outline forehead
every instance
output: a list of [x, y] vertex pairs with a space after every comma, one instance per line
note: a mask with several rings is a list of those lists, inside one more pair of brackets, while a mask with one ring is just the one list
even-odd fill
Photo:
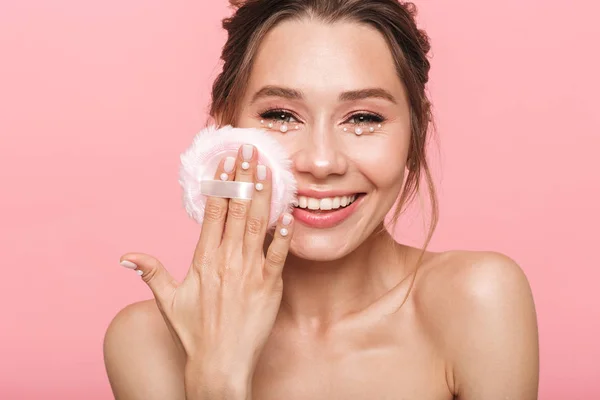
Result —
[[248, 88], [250, 92], [266, 85], [280, 85], [299, 89], [307, 93], [338, 92], [369, 87], [383, 87], [399, 95], [403, 92], [403, 86], [397, 74], [393, 58], [387, 43], [382, 34], [370, 26], [354, 22], [345, 22], [327, 23], [315, 20], [303, 19], [287, 21], [279, 24], [266, 35], [259, 47], [253, 66]]

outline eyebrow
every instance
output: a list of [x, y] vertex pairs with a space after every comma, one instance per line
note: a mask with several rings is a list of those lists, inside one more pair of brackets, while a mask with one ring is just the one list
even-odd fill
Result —
[[266, 97], [280, 97], [295, 100], [299, 100], [304, 97], [301, 91], [293, 89], [283, 87], [275, 86], [265, 86], [255, 93], [252, 99], [252, 103], [256, 102], [258, 99]]
[[[386, 90], [381, 88], [369, 88], [365, 89], [344, 92], [340, 94], [339, 101], [343, 102], [360, 100], [370, 98], [379, 98], [384, 99], [396, 104], [397, 102], [394, 96]], [[255, 102], [261, 98], [270, 97], [280, 97], [292, 100], [300, 100], [304, 98], [303, 93], [298, 90], [277, 86], [265, 86], [258, 91], [253, 95], [251, 103]]]
[[395, 104], [397, 103], [396, 100], [392, 94], [386, 90], [381, 88], [369, 88], [365, 89], [353, 91], [349, 91], [342, 93], [339, 97], [339, 101], [352, 101], [365, 99], [370, 98], [379, 98], [387, 100]]

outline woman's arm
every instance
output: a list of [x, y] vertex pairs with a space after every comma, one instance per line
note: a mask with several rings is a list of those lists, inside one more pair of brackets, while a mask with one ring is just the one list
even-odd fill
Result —
[[[191, 398], [217, 400], [222, 398], [233, 399], [248, 398], [247, 388], [232, 379], [232, 375], [225, 376], [220, 379], [215, 376], [211, 377], [211, 382], [202, 382], [203, 373], [194, 373], [194, 365], [189, 364], [183, 351], [177, 347], [154, 300], [150, 300], [129, 305], [117, 314], [107, 330], [104, 341], [104, 356], [107, 373], [112, 390], [116, 400], [186, 400], [186, 390]], [[205, 393], [209, 389], [213, 392]]]
[[454, 392], [459, 400], [537, 400], [539, 367], [537, 322], [534, 304], [530, 287], [524, 274], [517, 264], [507, 257], [494, 253], [479, 253], [475, 258], [467, 257], [456, 282], [457, 295], [452, 297], [457, 300], [454, 307], [454, 325], [448, 329], [451, 359]]
[[[279, 217], [273, 237], [265, 253], [263, 247], [268, 228], [272, 189], [271, 173], [269, 167], [259, 164], [259, 153], [253, 145], [242, 145], [238, 151], [237, 159], [229, 156], [221, 161], [213, 179], [220, 183], [222, 179], [260, 186], [252, 195], [252, 199], [227, 198], [209, 196], [206, 202], [201, 232], [187, 274], [181, 283], [176, 281], [158, 259], [143, 253], [127, 253], [119, 259], [122, 266], [136, 271], [152, 291], [163, 322], [176, 347], [184, 356], [185, 361], [179, 381], [188, 400], [248, 399], [254, 369], [275, 322], [281, 301], [283, 284], [282, 272], [294, 228], [292, 214], [284, 213]], [[145, 393], [147, 384], [163, 388], [152, 380], [169, 376], [153, 355], [162, 351], [151, 329], [139, 329], [140, 324], [127, 322], [129, 318], [126, 314], [114, 321], [106, 335], [105, 351], [111, 383], [116, 382], [117, 390], [124, 387], [121, 378], [127, 379], [126, 393], [136, 393], [129, 399], [142, 398], [135, 390], [137, 385]], [[152, 361], [152, 370], [145, 362]], [[137, 340], [145, 343], [131, 343]]]

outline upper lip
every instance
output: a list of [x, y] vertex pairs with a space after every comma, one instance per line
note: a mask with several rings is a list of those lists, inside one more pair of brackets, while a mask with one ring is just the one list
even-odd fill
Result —
[[332, 197], [351, 196], [362, 192], [342, 190], [319, 191], [315, 190], [307, 189], [302, 190], [298, 190], [297, 195], [319, 199]]

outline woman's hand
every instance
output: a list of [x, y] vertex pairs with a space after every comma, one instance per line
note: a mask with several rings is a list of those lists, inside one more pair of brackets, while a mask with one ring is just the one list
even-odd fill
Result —
[[243, 397], [249, 394], [249, 386], [257, 360], [272, 329], [280, 305], [283, 287], [281, 273], [288, 252], [293, 223], [291, 215], [287, 214], [281, 217], [265, 257], [263, 248], [269, 217], [271, 197], [271, 173], [265, 166], [257, 165], [257, 150], [252, 146], [246, 145], [241, 147], [237, 158], [230, 157], [222, 161], [214, 178], [257, 183], [252, 200], [227, 199], [211, 197], [207, 200], [203, 224], [191, 266], [182, 284], [176, 282], [158, 260], [148, 255], [137, 253], [126, 254], [121, 259], [124, 266], [137, 269], [154, 294], [157, 304], [176, 342], [187, 355], [186, 374], [186, 391], [190, 398], [213, 398], [196, 394], [224, 390], [234, 390]]

